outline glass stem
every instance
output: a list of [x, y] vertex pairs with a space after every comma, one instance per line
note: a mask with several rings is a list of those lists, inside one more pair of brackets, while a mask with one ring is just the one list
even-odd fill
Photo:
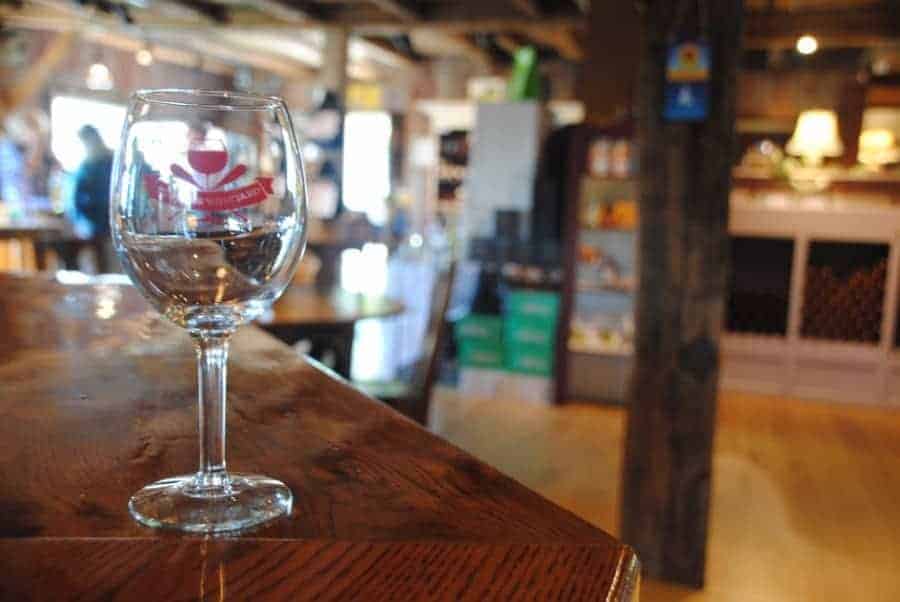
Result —
[[225, 446], [226, 442], [226, 412], [227, 366], [229, 335], [218, 333], [212, 334], [200, 333], [194, 335], [194, 339], [198, 363], [198, 379], [199, 403], [198, 412], [199, 434], [199, 469], [197, 474], [196, 487], [199, 493], [227, 493], [228, 483], [226, 472]]

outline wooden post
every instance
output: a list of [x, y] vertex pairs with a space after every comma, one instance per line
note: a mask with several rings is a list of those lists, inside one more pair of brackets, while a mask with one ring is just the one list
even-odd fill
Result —
[[346, 28], [339, 27], [325, 28], [325, 41], [322, 56], [322, 63], [319, 80], [321, 86], [337, 95], [342, 107], [346, 99], [348, 51], [349, 34]]
[[[643, 23], [643, 41], [638, 100], [638, 137], [640, 148], [640, 291], [636, 304], [635, 366], [631, 386], [623, 481], [622, 538], [635, 547], [648, 576], [701, 588], [704, 578], [712, 454], [719, 362], [719, 344], [726, 290], [728, 237], [727, 222], [734, 129], [736, 74], [739, 56], [742, 10], [742, 0], [683, 1], [646, 0], [640, 3]], [[666, 122], [662, 116], [666, 56], [669, 43], [688, 29], [696, 33], [704, 23], [712, 56], [709, 113], [705, 121], [691, 124]]]

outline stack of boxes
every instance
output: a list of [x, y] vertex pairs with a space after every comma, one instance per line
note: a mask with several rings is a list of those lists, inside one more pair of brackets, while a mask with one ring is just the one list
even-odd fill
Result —
[[559, 295], [554, 292], [519, 289], [507, 293], [503, 316], [471, 314], [456, 324], [456, 336], [460, 366], [460, 388], [463, 394], [474, 396], [495, 396], [539, 403], [550, 403], [552, 399], [552, 383], [555, 344], [559, 310]]

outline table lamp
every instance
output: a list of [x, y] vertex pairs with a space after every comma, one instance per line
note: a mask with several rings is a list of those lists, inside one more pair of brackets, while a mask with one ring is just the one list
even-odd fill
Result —
[[900, 161], [900, 149], [897, 148], [894, 133], [888, 129], [875, 128], [862, 131], [859, 139], [858, 162], [875, 171], [888, 164]]
[[837, 117], [834, 111], [818, 109], [804, 111], [800, 114], [793, 134], [786, 146], [786, 150], [789, 154], [801, 157], [807, 166], [820, 166], [824, 157], [839, 157], [843, 152], [843, 146], [838, 134], [838, 128]]

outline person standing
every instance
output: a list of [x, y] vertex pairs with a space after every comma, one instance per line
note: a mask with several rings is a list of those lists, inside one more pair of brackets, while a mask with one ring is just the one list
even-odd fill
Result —
[[75, 173], [73, 189], [73, 206], [77, 215], [85, 222], [90, 225], [91, 233], [97, 257], [98, 271], [106, 272], [117, 268], [117, 262], [110, 237], [109, 222], [110, 182], [113, 159], [112, 151], [105, 145], [97, 129], [90, 125], [85, 125], [79, 130], [78, 135], [86, 150], [86, 157]]

